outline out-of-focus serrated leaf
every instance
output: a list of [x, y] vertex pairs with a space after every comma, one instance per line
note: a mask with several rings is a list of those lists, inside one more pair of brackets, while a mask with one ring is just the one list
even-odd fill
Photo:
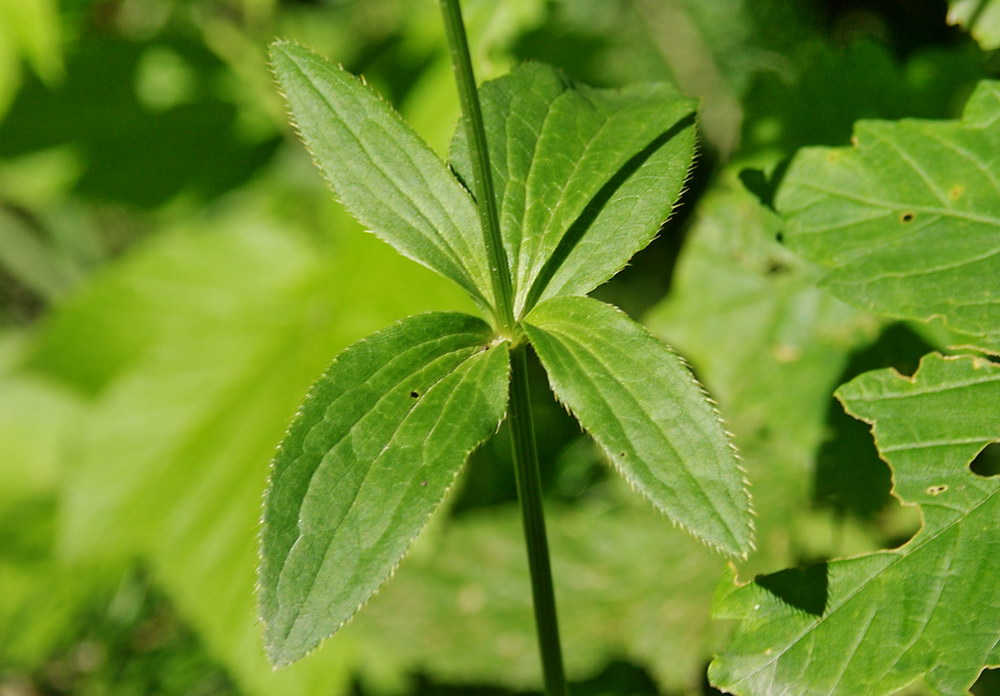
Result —
[[983, 477], [969, 470], [970, 461], [990, 442], [1000, 441], [1000, 366], [978, 357], [947, 358], [930, 353], [911, 379], [889, 369], [866, 373], [837, 390], [849, 412], [871, 424], [879, 451], [893, 469], [894, 493], [904, 504], [920, 506], [924, 523], [918, 535], [899, 548], [756, 578], [752, 584], [721, 586], [714, 606], [719, 617], [741, 619], [736, 635], [710, 668], [711, 681], [734, 694], [877, 695], [894, 693], [922, 677], [934, 694], [965, 694], [984, 667], [997, 664], [996, 646], [1000, 640], [1000, 586], [994, 581], [1000, 571], [1000, 546], [996, 532], [1000, 519], [1000, 477]]
[[1000, 82], [982, 82], [969, 100], [962, 120], [946, 122], [903, 120], [896, 122], [862, 121], [856, 125], [853, 148], [808, 148], [796, 155], [779, 190], [775, 204], [787, 220], [787, 242], [792, 249], [830, 269], [822, 283], [840, 297], [857, 306], [892, 317], [926, 321], [941, 317], [951, 329], [978, 336], [977, 346], [1000, 352], [1000, 134]]
[[968, 31], [977, 40], [984, 50], [992, 50], [1000, 48], [1000, 3], [996, 0], [949, 0], [947, 19], [949, 24], [958, 24]]
[[213, 219], [210, 232], [193, 225], [166, 233], [105, 272], [47, 323], [33, 365], [97, 396], [64, 483], [61, 537], [63, 551], [73, 558], [137, 558], [147, 566], [210, 651], [249, 693], [296, 695], [338, 690], [346, 683], [349, 656], [333, 647], [287, 670], [274, 673], [264, 656], [254, 595], [257, 527], [269, 460], [307, 386], [338, 349], [396, 317], [435, 305], [466, 308], [448, 283], [400, 257], [372, 237], [363, 235], [329, 204], [317, 201], [304, 218], [338, 230], [327, 243], [290, 223], [302, 206], [300, 190], [292, 213], [272, 203], [285, 222], [273, 223], [275, 211], [249, 197]]

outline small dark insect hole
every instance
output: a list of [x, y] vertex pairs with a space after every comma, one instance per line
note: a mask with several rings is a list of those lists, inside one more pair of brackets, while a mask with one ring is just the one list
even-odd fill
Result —
[[418, 398], [420, 396], [419, 392], [414, 390], [410, 392], [410, 397], [414, 398]]
[[780, 261], [774, 259], [768, 260], [768, 265], [766, 270], [766, 274], [771, 276], [783, 274], [791, 270], [787, 265]]
[[975, 458], [970, 464], [970, 470], [975, 474], [982, 477], [988, 477], [1000, 475], [1000, 443], [995, 442], [987, 445]]
[[627, 456], [626, 452], [620, 452], [620, 457], [624, 457], [623, 458]]
[[779, 243], [783, 243], [784, 241], [784, 233], [779, 231], [776, 235], [776, 239]]
[[926, 489], [926, 493], [933, 496], [936, 496], [948, 490], [948, 485], [934, 485], [936, 486], [931, 486]]
[[901, 223], [906, 224], [911, 223], [915, 218], [915, 213], [908, 211], [901, 214], [899, 219]]

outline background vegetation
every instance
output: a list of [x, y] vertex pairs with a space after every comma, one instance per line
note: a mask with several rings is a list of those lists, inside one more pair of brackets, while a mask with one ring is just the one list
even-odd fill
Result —
[[[333, 200], [286, 123], [263, 53], [276, 34], [304, 42], [367, 77], [442, 154], [459, 110], [436, 4], [427, 0], [0, 0], [0, 695], [248, 694], [252, 695], [508, 693], [535, 687], [538, 673], [526, 567], [504, 432], [473, 457], [456, 495], [368, 609], [306, 661], [274, 674], [263, 656], [254, 596], [257, 525], [268, 460], [309, 383], [344, 346], [400, 317], [432, 308], [466, 309], [463, 293], [364, 234]], [[867, 426], [846, 415], [831, 395], [837, 386], [868, 370], [890, 366], [911, 375], [919, 357], [950, 342], [941, 326], [888, 322], [850, 307], [816, 286], [817, 270], [780, 245], [781, 219], [768, 207], [775, 173], [803, 145], [845, 145], [858, 118], [956, 118], [978, 79], [1000, 76], [1000, 12], [988, 2], [971, 35], [948, 23], [948, 4], [929, 0], [466, 0], [466, 12], [480, 78], [495, 77], [520, 60], [542, 60], [599, 87], [663, 79], [702, 99], [700, 156], [681, 205], [657, 241], [596, 295], [620, 305], [685, 355], [716, 398], [745, 457], [759, 515], [759, 551], [739, 569], [742, 578], [814, 560], [900, 545], [916, 531], [919, 516], [889, 495], [889, 470], [876, 454]], [[536, 406], [567, 665], [578, 694], [710, 694], [703, 671], [732, 627], [709, 619], [710, 596], [725, 572], [719, 561], [609, 477], [598, 452], [549, 396], [539, 374]], [[1000, 694], [997, 675], [986, 672], [975, 692]], [[995, 445], [979, 458], [982, 472], [995, 466]]]

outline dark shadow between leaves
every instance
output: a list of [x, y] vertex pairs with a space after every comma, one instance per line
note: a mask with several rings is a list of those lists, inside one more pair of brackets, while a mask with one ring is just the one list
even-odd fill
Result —
[[791, 158], [784, 158], [768, 173], [763, 170], [754, 168], [745, 168], [739, 171], [739, 178], [744, 187], [758, 199], [762, 205], [773, 210], [775, 196], [791, 162]]
[[983, 450], [982, 449], [969, 465], [970, 470], [978, 476], [985, 477], [1000, 476], [1000, 442], [989, 443]]
[[695, 124], [695, 113], [690, 113], [676, 122], [623, 164], [595, 194], [575, 221], [571, 224], [530, 288], [526, 300], [526, 307], [533, 307], [559, 268], [579, 242], [587, 230], [610, 200], [614, 193], [659, 149], [687, 128]]
[[[812, 493], [814, 504], [860, 520], [872, 521], [892, 503], [890, 470], [887, 465], [880, 459], [870, 432], [870, 426], [847, 415], [837, 401], [831, 397], [826, 420], [826, 430], [829, 434], [817, 452]], [[836, 384], [844, 384], [860, 374], [891, 366], [902, 374], [911, 375], [916, 371], [921, 357], [934, 348], [904, 324], [894, 324], [885, 328], [875, 342], [853, 353]]]
[[786, 604], [813, 616], [822, 616], [827, 606], [829, 594], [828, 564], [824, 562], [801, 568], [794, 568], [767, 575], [757, 576], [753, 582]]

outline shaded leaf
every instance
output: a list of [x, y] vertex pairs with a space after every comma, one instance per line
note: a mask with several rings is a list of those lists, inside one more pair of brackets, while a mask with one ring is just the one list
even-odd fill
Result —
[[358, 78], [307, 49], [290, 43], [278, 42], [272, 45], [271, 56], [275, 73], [286, 97], [292, 116], [306, 144], [339, 199], [361, 223], [406, 256], [454, 280], [484, 304], [491, 304], [491, 287], [480, 225], [472, 198], [427, 145], [388, 104]]
[[982, 82], [969, 101], [960, 122], [905, 120], [897, 122], [862, 121], [856, 125], [854, 148], [811, 148], [801, 151], [790, 166], [775, 203], [789, 223], [786, 238], [791, 248], [830, 269], [823, 283], [835, 293], [855, 305], [893, 317], [924, 320], [942, 316], [952, 329], [980, 337], [976, 345], [1000, 352], [1000, 285], [1000, 129], [1000, 82]]
[[736, 455], [710, 402], [679, 357], [620, 311], [596, 300], [583, 297], [562, 297], [543, 302], [526, 317], [523, 326], [548, 374], [555, 396], [571, 410], [627, 480], [673, 520], [711, 546], [729, 555], [746, 555], [752, 547], [752, 527], [749, 496]]
[[[980, 477], [969, 470], [969, 463], [989, 442], [1000, 440], [1000, 366], [979, 358], [947, 358], [930, 353], [912, 379], [888, 369], [867, 373], [840, 388], [838, 396], [852, 414], [872, 424], [878, 449], [894, 470], [894, 494], [907, 505], [919, 505], [925, 522], [920, 532], [901, 548], [829, 562], [822, 582], [797, 583], [796, 601], [774, 590], [772, 581], [720, 588], [715, 604], [718, 617], [742, 619], [738, 631], [725, 652], [710, 666], [710, 679], [735, 694], [892, 694], [921, 677], [936, 694], [960, 694], [968, 689], [984, 666], [996, 664], [994, 652], [1000, 638], [1000, 586], [994, 581], [1000, 571], [1000, 477]], [[816, 610], [822, 604], [822, 611], [802, 610], [803, 603]]]
[[470, 452], [496, 430], [504, 414], [509, 363], [505, 342], [492, 347], [490, 327], [479, 319], [463, 314], [430, 313], [406, 319], [357, 343], [342, 353], [313, 387], [276, 456], [265, 507], [261, 547], [261, 600], [267, 649], [273, 663], [283, 665], [300, 658], [347, 621], [392, 572], [447, 491]]
[[[558, 295], [587, 293], [619, 271], [636, 252], [648, 244], [669, 214], [679, 194], [694, 152], [694, 101], [680, 97], [674, 88], [662, 82], [636, 85], [619, 90], [600, 90], [570, 83], [565, 77], [545, 65], [527, 64], [498, 80], [484, 84], [481, 90], [484, 120], [497, 192], [502, 231], [514, 281], [516, 314], [522, 315], [541, 300]], [[472, 169], [463, 128], [458, 129], [452, 147], [452, 164], [466, 182]]]

